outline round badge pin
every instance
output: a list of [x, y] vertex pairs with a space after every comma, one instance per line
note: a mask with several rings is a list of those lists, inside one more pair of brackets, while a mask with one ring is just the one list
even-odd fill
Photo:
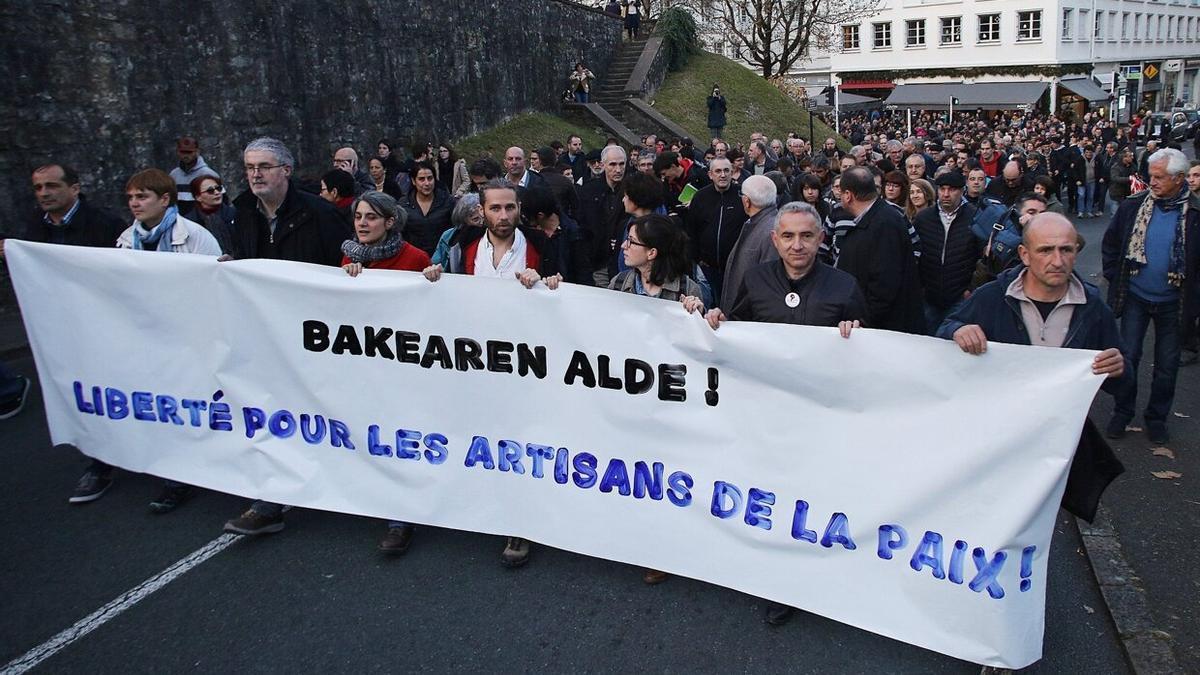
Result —
[[794, 292], [789, 292], [785, 297], [785, 302], [788, 307], [793, 308], [797, 307], [800, 303], [800, 296]]

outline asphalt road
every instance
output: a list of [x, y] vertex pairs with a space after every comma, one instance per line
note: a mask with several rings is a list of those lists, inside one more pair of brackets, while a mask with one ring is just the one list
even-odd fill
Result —
[[[241, 539], [38, 665], [41, 672], [320, 671], [612, 672], [813, 672], [976, 673], [979, 667], [812, 615], [802, 615], [780, 629], [763, 624], [765, 601], [682, 577], [651, 588], [641, 583], [639, 568], [536, 546], [530, 565], [515, 571], [499, 566], [500, 538], [422, 527], [407, 556], [385, 560], [374, 549], [383, 524], [365, 519], [308, 510], [292, 510], [285, 532], [256, 539]], [[206, 492], [171, 515], [153, 516], [145, 507], [160, 486], [154, 477], [122, 473], [108, 495], [89, 505], [69, 506], [66, 499], [86, 462], [73, 448], [51, 448], [38, 390], [24, 414], [0, 424], [0, 518], [6, 542], [0, 557], [0, 663], [9, 663], [221, 535], [221, 523], [240, 512], [244, 499]], [[1051, 553], [1044, 659], [1026, 672], [1128, 672], [1124, 654], [1087, 560], [1073, 518], [1060, 513]], [[32, 360], [26, 356], [12, 364], [20, 373], [33, 374]]]

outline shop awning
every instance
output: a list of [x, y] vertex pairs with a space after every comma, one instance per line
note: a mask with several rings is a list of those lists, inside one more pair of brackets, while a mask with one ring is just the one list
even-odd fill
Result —
[[957, 106], [964, 110], [1006, 110], [1033, 107], [1049, 87], [1047, 82], [1033, 82], [993, 82], [969, 84], [960, 83], [902, 84], [895, 88], [885, 102], [887, 107], [900, 109], [907, 108], [926, 110], [948, 110], [952, 96], [959, 99]]
[[1061, 86], [1067, 89], [1077, 95], [1091, 102], [1106, 102], [1109, 98], [1109, 94], [1100, 87], [1091, 79], [1091, 78], [1084, 77], [1076, 78], [1064, 79], [1060, 81]]
[[[884, 102], [879, 99], [846, 92], [841, 92], [838, 96], [838, 103], [842, 111], [868, 110], [882, 108]], [[822, 103], [816, 106], [817, 110], [825, 111], [832, 110], [834, 106], [824, 104], [826, 94], [824, 92], [820, 99]]]
[[896, 86], [891, 81], [885, 80], [860, 80], [858, 81], [843, 82], [840, 86], [841, 91], [856, 90], [891, 89]]

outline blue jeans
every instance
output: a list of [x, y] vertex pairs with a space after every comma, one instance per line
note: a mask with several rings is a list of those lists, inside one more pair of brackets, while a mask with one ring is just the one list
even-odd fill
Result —
[[924, 315], [925, 313], [927, 335], [934, 336], [941, 325], [950, 314], [962, 307], [966, 300], [962, 299], [945, 308], [938, 308], [928, 303], [924, 303]]
[[1137, 376], [1145, 337], [1151, 322], [1154, 326], [1154, 359], [1150, 396], [1144, 414], [1145, 422], [1165, 423], [1172, 407], [1181, 352], [1180, 343], [1179, 299], [1161, 303], [1148, 302], [1128, 292], [1120, 322], [1121, 335], [1133, 372], [1125, 373], [1125, 383], [1114, 398], [1114, 418], [1128, 422], [1134, 418], [1137, 395]]
[[1095, 211], [1094, 197], [1096, 184], [1085, 182], [1077, 187], [1077, 213], [1089, 214]]
[[581, 91], [575, 91], [574, 95], [576, 102], [581, 103], [589, 103], [589, 92]]

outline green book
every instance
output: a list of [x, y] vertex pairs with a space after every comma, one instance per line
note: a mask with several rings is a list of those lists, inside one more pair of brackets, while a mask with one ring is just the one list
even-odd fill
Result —
[[686, 205], [690, 205], [690, 203], [698, 191], [698, 190], [693, 184], [687, 184], [680, 193], [679, 198], [680, 203]]

